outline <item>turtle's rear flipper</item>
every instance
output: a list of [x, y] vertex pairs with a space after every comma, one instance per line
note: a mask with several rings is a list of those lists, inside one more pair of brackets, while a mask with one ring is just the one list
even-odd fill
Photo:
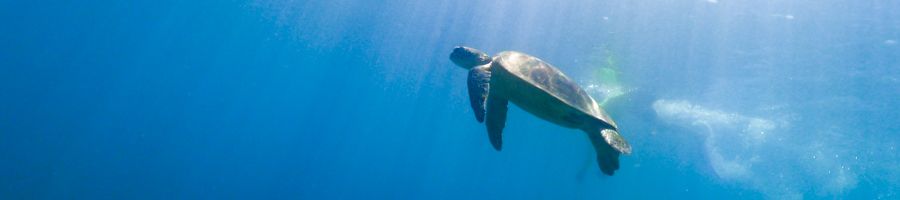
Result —
[[470, 103], [476, 118], [477, 122], [484, 122], [485, 112], [485, 102], [487, 98], [489, 89], [489, 85], [491, 74], [489, 70], [489, 65], [484, 65], [473, 68], [469, 71], [467, 83], [468, 87], [468, 91], [470, 99]]
[[606, 143], [618, 152], [626, 154], [626, 155], [631, 154], [632, 149], [625, 139], [616, 131], [611, 129], [601, 129], [601, 135]]
[[500, 97], [488, 96], [487, 102], [486, 125], [489, 136], [490, 141], [494, 148], [498, 151], [500, 151], [502, 146], [502, 132], [505, 125], [506, 118], [508, 107], [508, 100]]
[[613, 175], [615, 170], [619, 169], [620, 166], [619, 161], [619, 157], [621, 153], [630, 154], [632, 149], [630, 147], [615, 130], [605, 129], [598, 133], [587, 133], [595, 150], [597, 157], [597, 161], [602, 172], [607, 175]]

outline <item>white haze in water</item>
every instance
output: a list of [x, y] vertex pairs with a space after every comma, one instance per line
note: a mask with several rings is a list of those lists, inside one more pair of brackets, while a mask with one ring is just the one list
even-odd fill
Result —
[[603, 106], [613, 99], [629, 92], [626, 89], [619, 85], [615, 84], [596, 84], [592, 83], [586, 85], [585, 89], [597, 102]]
[[717, 110], [693, 104], [689, 101], [660, 99], [654, 102], [652, 106], [659, 118], [671, 125], [680, 126], [674, 131], [692, 135], [688, 137], [702, 140], [706, 160], [718, 179], [724, 182], [735, 183], [744, 187], [762, 192], [770, 198], [781, 199], [802, 199], [805, 192], [813, 192], [821, 196], [839, 195], [856, 187], [858, 182], [857, 173], [848, 165], [842, 164], [849, 158], [841, 158], [840, 148], [832, 148], [840, 145], [825, 141], [786, 141], [793, 137], [785, 137], [784, 134], [797, 134], [785, 131], [790, 129], [790, 123], [785, 120], [776, 120], [762, 117], [746, 116], [740, 113]]

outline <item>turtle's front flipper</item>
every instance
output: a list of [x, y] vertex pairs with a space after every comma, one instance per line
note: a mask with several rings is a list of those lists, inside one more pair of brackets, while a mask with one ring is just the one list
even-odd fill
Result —
[[486, 125], [489, 136], [490, 141], [493, 146], [497, 151], [501, 151], [502, 141], [502, 132], [505, 125], [506, 118], [508, 106], [508, 100], [504, 98], [493, 95], [489, 95], [487, 101], [487, 113]]
[[468, 91], [470, 99], [470, 103], [472, 107], [475, 114], [476, 120], [479, 122], [483, 122], [485, 113], [485, 102], [487, 98], [489, 89], [489, 85], [491, 74], [490, 70], [489, 65], [481, 65], [483, 66], [474, 67], [469, 71], [467, 83], [468, 87]]

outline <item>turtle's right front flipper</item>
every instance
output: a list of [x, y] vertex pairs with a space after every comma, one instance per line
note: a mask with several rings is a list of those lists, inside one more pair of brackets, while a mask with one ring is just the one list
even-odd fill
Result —
[[502, 142], [502, 131], [505, 126], [508, 104], [508, 100], [499, 96], [490, 94], [490, 82], [491, 78], [490, 63], [472, 68], [469, 73], [468, 80], [468, 89], [470, 98], [470, 102], [478, 122], [485, 122], [490, 141], [492, 145], [497, 151], [501, 150]]
[[485, 117], [486, 107], [485, 108], [486, 101], [490, 87], [489, 85], [491, 74], [489, 64], [486, 64], [470, 69], [467, 82], [470, 101], [473, 111], [478, 122], [483, 122]]
[[495, 95], [489, 95], [487, 101], [487, 117], [486, 122], [486, 126], [490, 141], [495, 150], [500, 151], [502, 146], [502, 132], [505, 126], [506, 119], [507, 115], [508, 105], [508, 100], [502, 97]]

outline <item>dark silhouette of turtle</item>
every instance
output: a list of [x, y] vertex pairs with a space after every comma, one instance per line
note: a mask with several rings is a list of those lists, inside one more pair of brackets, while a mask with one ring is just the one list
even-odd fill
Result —
[[454, 49], [450, 56], [451, 61], [460, 67], [469, 70], [468, 83], [470, 102], [478, 122], [485, 122], [491, 143], [497, 151], [501, 150], [502, 142], [502, 132], [505, 125], [508, 102], [512, 102], [526, 111], [542, 119], [564, 127], [583, 130], [589, 137], [597, 155], [598, 164], [604, 174], [611, 175], [619, 168], [619, 154], [631, 154], [631, 147], [618, 132], [617, 125], [592, 97], [555, 67], [535, 57], [523, 53], [512, 51], [501, 52], [492, 58], [485, 53], [472, 48], [459, 46]]

